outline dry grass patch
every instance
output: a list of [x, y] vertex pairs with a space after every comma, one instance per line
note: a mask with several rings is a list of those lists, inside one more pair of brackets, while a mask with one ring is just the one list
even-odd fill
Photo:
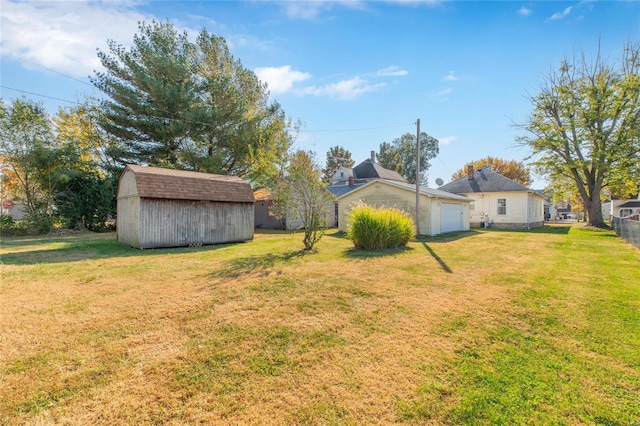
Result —
[[140, 251], [117, 245], [111, 235], [3, 240], [2, 257], [0, 360], [0, 416], [6, 424], [36, 423], [87, 424], [142, 423], [381, 424], [599, 423], [621, 424], [640, 416], [640, 410], [633, 403], [640, 388], [640, 361], [638, 353], [640, 254], [617, 239], [577, 228], [548, 228], [535, 232], [482, 231], [411, 242], [406, 249], [380, 252], [359, 252], [338, 235], [326, 235], [313, 254], [301, 251], [301, 235], [260, 232], [252, 243], [191, 248]]

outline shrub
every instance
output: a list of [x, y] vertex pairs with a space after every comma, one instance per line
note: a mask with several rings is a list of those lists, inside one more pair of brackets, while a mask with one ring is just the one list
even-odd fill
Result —
[[347, 236], [354, 244], [356, 248], [367, 250], [376, 250], [394, 248], [405, 246], [414, 234], [414, 225], [413, 220], [409, 214], [396, 208], [383, 207], [377, 208], [362, 203], [353, 207], [349, 213], [347, 229]]

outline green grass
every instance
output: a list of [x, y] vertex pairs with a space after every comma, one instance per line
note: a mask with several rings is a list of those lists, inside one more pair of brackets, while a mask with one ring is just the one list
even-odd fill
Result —
[[1, 258], [0, 311], [0, 424], [192, 424], [446, 424], [576, 424], [633, 425], [640, 420], [640, 252], [610, 232], [580, 227], [551, 226], [531, 231], [479, 230], [411, 241], [403, 250], [358, 251], [340, 234], [327, 234], [312, 253], [302, 251], [301, 234], [263, 232], [250, 243], [177, 249], [137, 250], [118, 245], [113, 234], [42, 238], [2, 238]]

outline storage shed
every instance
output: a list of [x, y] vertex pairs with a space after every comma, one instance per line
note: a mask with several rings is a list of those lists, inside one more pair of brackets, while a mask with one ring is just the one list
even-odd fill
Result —
[[249, 183], [238, 177], [133, 165], [127, 165], [119, 180], [117, 200], [117, 237], [119, 242], [137, 248], [149, 248], [172, 247], [235, 242], [252, 240], [254, 235], [254, 196]]

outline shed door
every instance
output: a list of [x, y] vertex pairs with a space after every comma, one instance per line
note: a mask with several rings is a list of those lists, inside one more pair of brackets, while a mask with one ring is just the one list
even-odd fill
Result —
[[458, 204], [446, 203], [442, 203], [440, 209], [440, 223], [441, 227], [440, 232], [442, 233], [458, 231], [462, 230], [462, 205]]

